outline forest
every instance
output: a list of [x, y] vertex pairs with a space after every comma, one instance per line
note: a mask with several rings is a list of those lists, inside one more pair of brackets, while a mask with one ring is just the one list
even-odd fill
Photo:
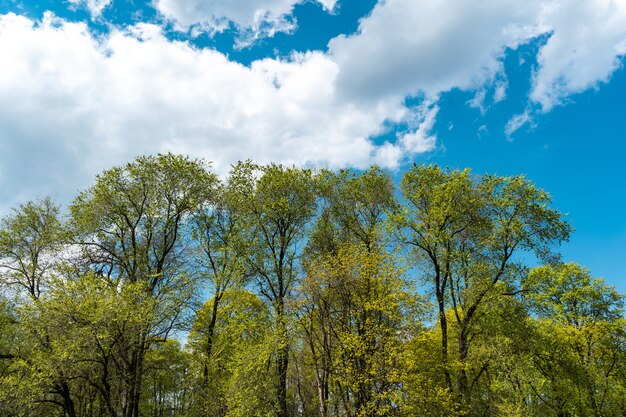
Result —
[[561, 258], [558, 250], [574, 231], [565, 214], [554, 208], [550, 195], [523, 176], [478, 175], [469, 171], [414, 164], [395, 176], [376, 166], [362, 171], [317, 169], [247, 161], [234, 164], [224, 179], [205, 161], [171, 153], [139, 157], [125, 165], [105, 170], [66, 207], [46, 197], [17, 206], [0, 221], [0, 415], [39, 417], [340, 417], [431, 416], [607, 417], [626, 416], [626, 324], [622, 295], [582, 265]]

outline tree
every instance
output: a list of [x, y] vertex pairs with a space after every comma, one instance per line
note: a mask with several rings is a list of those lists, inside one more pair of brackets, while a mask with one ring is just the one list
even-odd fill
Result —
[[[394, 214], [394, 218], [401, 238], [412, 251], [416, 264], [421, 267], [426, 281], [432, 284], [438, 308], [444, 381], [449, 390], [457, 394], [458, 400], [470, 406], [471, 400], [467, 361], [477, 316], [492, 297], [502, 290], [500, 282], [512, 287], [502, 292], [507, 293], [513, 290], [513, 285], [523, 272], [523, 265], [516, 261], [516, 254], [531, 253], [543, 259], [551, 259], [553, 245], [568, 238], [571, 228], [563, 219], [563, 215], [549, 206], [550, 196], [523, 177], [502, 177], [487, 175], [473, 179], [468, 171], [445, 171], [436, 166], [415, 166], [403, 175], [401, 187], [408, 206]], [[452, 369], [449, 365], [449, 343], [448, 308], [452, 309], [457, 332], [457, 359], [459, 363], [453, 379]]]
[[[193, 416], [270, 416], [275, 414], [277, 410], [275, 372], [270, 366], [276, 355], [275, 344], [277, 337], [272, 330], [272, 321], [270, 309], [265, 301], [252, 292], [239, 288], [234, 288], [225, 291], [219, 304], [217, 314], [213, 314], [214, 301], [210, 298], [198, 312], [189, 336], [189, 346], [197, 361], [206, 350], [207, 336], [210, 321], [217, 317], [211, 341], [213, 348], [212, 356], [206, 370], [210, 384], [193, 406]], [[201, 368], [207, 363], [199, 362]]]
[[329, 171], [324, 171], [320, 176], [319, 183], [320, 193], [323, 200], [322, 211], [311, 234], [312, 237], [307, 246], [308, 257], [313, 257], [317, 254], [324, 254], [336, 252], [337, 247], [347, 242], [361, 242], [370, 250], [374, 250], [376, 246], [385, 245], [385, 233], [384, 222], [388, 213], [396, 207], [393, 182], [388, 173], [375, 166], [359, 174], [353, 171], [343, 170], [336, 173]]
[[155, 311], [156, 300], [141, 300], [145, 288], [139, 283], [128, 284], [121, 287], [90, 272], [82, 275], [66, 274], [56, 279], [48, 295], [38, 303], [34, 310], [25, 314], [25, 324], [35, 338], [47, 343], [35, 343], [43, 348], [30, 353], [41, 355], [36, 367], [43, 365], [44, 375], [46, 368], [57, 370], [69, 384], [70, 393], [76, 405], [75, 415], [88, 415], [96, 411], [103, 416], [118, 416], [125, 399], [118, 394], [126, 389], [123, 376], [127, 370], [124, 361], [127, 355], [125, 341], [129, 334], [140, 334], [148, 317]]
[[24, 204], [13, 210], [12, 214], [3, 218], [0, 224], [0, 267], [2, 284], [16, 287], [33, 300], [38, 299], [55, 264], [58, 260], [59, 252], [63, 246], [63, 227], [59, 218], [59, 207], [49, 198]]
[[168, 154], [137, 158], [128, 164], [105, 171], [72, 202], [67, 218], [49, 198], [21, 205], [0, 221], [0, 415], [11, 417], [206, 417], [380, 417], [409, 416], [616, 417], [626, 415], [626, 325], [621, 294], [576, 263], [561, 264], [556, 247], [572, 232], [563, 215], [552, 207], [549, 195], [525, 178], [470, 174], [469, 170], [445, 170], [435, 166], [414, 166], [403, 175], [400, 199], [389, 174], [381, 169], [328, 171], [243, 162], [236, 164], [222, 184], [202, 160]]
[[[42, 295], [42, 291], [49, 286], [52, 275], [59, 266], [65, 244], [65, 230], [59, 218], [59, 208], [49, 197], [24, 204], [15, 209], [12, 214], [3, 218], [0, 228], [0, 270], [2, 283], [16, 293], [20, 301], [18, 307], [37, 311], [37, 303]], [[71, 417], [75, 415], [75, 407], [64, 368], [51, 369], [51, 377], [40, 379], [41, 384], [49, 384], [48, 390], [61, 397], [56, 400], [45, 399], [48, 403], [57, 405]], [[18, 374], [25, 370], [28, 375], [42, 375], [36, 359], [10, 354], [15, 361], [15, 366], [19, 369]], [[39, 342], [47, 355], [51, 354], [52, 347], [47, 337], [40, 334]], [[29, 335], [28, 330], [22, 335]]]
[[153, 349], [147, 352], [146, 357], [145, 383], [143, 385], [144, 392], [141, 407], [141, 415], [152, 417], [172, 417], [188, 415], [191, 403], [190, 398], [192, 396], [190, 372], [191, 353], [181, 348], [180, 343], [177, 339], [169, 339], [159, 344]]
[[[390, 305], [388, 310], [367, 307], [369, 302], [376, 303], [379, 297], [397, 296], [400, 270], [392, 272], [384, 266], [390, 256], [387, 252], [384, 223], [387, 212], [395, 207], [393, 184], [389, 175], [376, 166], [361, 173], [345, 170], [335, 173], [325, 170], [319, 178], [320, 193], [323, 200], [321, 212], [312, 230], [305, 252], [304, 267], [307, 276], [302, 285], [300, 307], [302, 316], [300, 322], [315, 377], [319, 415], [326, 416], [341, 403], [345, 409], [354, 408], [357, 414], [372, 412], [367, 410], [375, 405], [374, 397], [378, 396], [382, 405], [381, 392], [387, 392], [382, 381], [389, 380], [389, 375], [381, 370], [376, 373], [379, 387], [369, 383], [356, 386], [350, 385], [345, 363], [341, 364], [340, 357], [349, 362], [354, 374], [365, 375], [374, 368], [374, 356], [381, 353], [376, 349], [357, 357], [341, 350], [350, 342], [374, 344], [376, 336], [370, 332], [375, 323], [386, 320], [387, 314], [397, 313], [398, 303]], [[369, 269], [359, 270], [358, 262], [369, 265]], [[335, 391], [337, 385], [342, 393]], [[355, 403], [348, 398], [356, 398]]]
[[383, 251], [371, 251], [364, 243], [345, 243], [340, 246], [335, 254], [317, 257], [307, 268], [307, 277], [303, 285], [303, 291], [306, 295], [303, 308], [305, 314], [301, 320], [313, 362], [319, 393], [320, 415], [338, 415], [365, 417], [401, 415], [399, 390], [401, 385], [399, 361], [405, 340], [412, 336], [415, 325], [413, 321], [417, 310], [417, 300], [403, 280], [403, 269], [395, 264], [392, 255]]
[[213, 294], [210, 318], [207, 322], [205, 351], [201, 354], [204, 358], [204, 377], [205, 385], [209, 383], [208, 378], [208, 367], [211, 359], [215, 329], [218, 318], [219, 305], [226, 291], [230, 289], [243, 286], [246, 277], [245, 262], [245, 245], [242, 241], [242, 233], [243, 221], [236, 209], [240, 206], [239, 196], [228, 184], [217, 189], [212, 204], [207, 207], [202, 207], [194, 216], [192, 224], [192, 231], [196, 247], [197, 254], [195, 260], [197, 267], [197, 273], [206, 278], [212, 287]]
[[83, 254], [87, 260], [89, 268], [102, 277], [118, 285], [139, 285], [143, 292], [138, 297], [138, 301], [156, 302], [152, 314], [148, 315], [141, 331], [127, 334], [121, 343], [127, 356], [123, 361], [126, 368], [123, 374], [125, 381], [122, 415], [126, 417], [138, 417], [145, 355], [153, 342], [165, 339], [183, 314], [193, 283], [185, 272], [184, 241], [187, 234], [187, 223], [191, 214], [210, 200], [217, 180], [214, 174], [208, 172], [205, 162], [171, 154], [139, 158], [123, 167], [112, 168], [99, 175], [95, 185], [80, 194], [70, 208], [76, 242], [84, 248]]
[[15, 309], [15, 305], [3, 296], [0, 296], [0, 399], [0, 414], [8, 416], [15, 416], [19, 411], [19, 392], [14, 389], [16, 379], [18, 378], [16, 366], [16, 361], [19, 350], [19, 345], [23, 343], [20, 331], [19, 321]]
[[245, 262], [251, 276], [255, 278], [258, 291], [271, 304], [274, 314], [274, 323], [279, 340], [277, 340], [277, 375], [278, 417], [285, 417], [289, 415], [287, 399], [287, 383], [289, 360], [289, 336], [287, 301], [299, 277], [299, 259], [306, 235], [308, 225], [315, 213], [317, 200], [315, 178], [311, 170], [271, 164], [267, 166], [259, 166], [249, 163], [241, 163], [234, 166], [230, 176], [230, 186], [239, 198], [241, 218], [246, 228], [244, 236], [246, 247], [242, 252], [247, 254]]
[[540, 378], [530, 382], [534, 398], [557, 416], [575, 415], [604, 416], [616, 416], [623, 415], [624, 398], [626, 394], [622, 372], [626, 359], [626, 322], [623, 316], [623, 297], [601, 279], [593, 279], [588, 270], [574, 263], [541, 266], [533, 269], [524, 280], [525, 298], [533, 312], [537, 315], [535, 345], [532, 352], [533, 364]]

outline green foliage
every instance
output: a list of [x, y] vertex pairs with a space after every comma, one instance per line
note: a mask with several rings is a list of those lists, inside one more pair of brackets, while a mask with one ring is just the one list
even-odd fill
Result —
[[244, 254], [248, 273], [254, 280], [258, 291], [272, 306], [277, 349], [275, 361], [278, 377], [276, 384], [278, 417], [287, 417], [289, 412], [287, 385], [289, 365], [289, 348], [291, 333], [289, 325], [290, 313], [287, 309], [292, 290], [299, 278], [299, 265], [300, 249], [306, 237], [307, 227], [315, 212], [317, 205], [316, 180], [311, 170], [272, 164], [265, 166], [259, 166], [249, 163], [240, 163], [233, 167], [230, 179], [233, 183], [234, 197], [239, 204], [239, 212], [245, 228], [244, 238], [246, 243], [239, 252]]
[[[270, 312], [266, 304], [254, 294], [245, 290], [235, 289], [224, 292], [217, 314], [217, 321], [212, 342], [213, 346], [207, 376], [210, 383], [197, 395], [195, 408], [198, 415], [253, 416], [272, 415], [276, 406], [274, 393], [277, 376], [274, 368], [269, 366], [276, 353], [275, 337], [273, 333]], [[213, 300], [208, 300], [198, 313], [189, 337], [189, 346], [196, 359], [206, 352], [207, 334], [208, 326], [213, 314]]]
[[197, 209], [210, 201], [217, 180], [214, 174], [209, 173], [204, 162], [170, 154], [141, 157], [123, 167], [112, 168], [99, 175], [94, 186], [81, 193], [70, 207], [73, 230], [76, 236], [75, 240], [85, 248], [85, 257], [110, 278], [129, 282], [148, 281], [150, 291], [155, 291], [160, 285], [167, 285], [170, 271], [178, 272], [181, 236], [187, 218]]
[[70, 208], [72, 230], [75, 242], [83, 248], [82, 255], [88, 268], [117, 288], [138, 288], [139, 292], [135, 297], [140, 311], [146, 307], [152, 314], [146, 314], [140, 328], [130, 330], [119, 338], [124, 349], [120, 354], [120, 377], [123, 381], [119, 406], [115, 411], [126, 417], [139, 417], [145, 356], [154, 343], [166, 339], [171, 331], [181, 323], [181, 318], [189, 306], [196, 281], [190, 278], [189, 264], [184, 252], [190, 228], [189, 221], [194, 213], [211, 203], [217, 183], [217, 177], [208, 171], [206, 162], [172, 154], [141, 157], [123, 167], [111, 168], [97, 177], [96, 184], [78, 196]]
[[141, 405], [140, 414], [148, 416], [180, 416], [187, 414], [192, 393], [191, 385], [194, 381], [190, 378], [191, 358], [190, 353], [181, 349], [180, 344], [177, 340], [169, 339], [158, 344], [151, 350], [146, 353], [146, 360], [143, 389], [143, 396], [144, 400]]
[[46, 285], [47, 281], [57, 262], [64, 232], [59, 216], [59, 208], [49, 197], [35, 202], [29, 202], [13, 210], [12, 214], [2, 219], [0, 226], [0, 269], [4, 270], [1, 282], [34, 299], [38, 298]]
[[[444, 364], [443, 374], [446, 388], [454, 394], [460, 405], [470, 408], [465, 412], [480, 414], [488, 410], [490, 402], [483, 401], [484, 394], [478, 395], [480, 379], [488, 377], [483, 370], [490, 365], [485, 363], [475, 370], [471, 364], [477, 338], [473, 335], [481, 332], [480, 316], [486, 314], [491, 305], [497, 305], [499, 297], [516, 294], [515, 285], [525, 273], [525, 266], [516, 259], [519, 253], [531, 253], [544, 260], [557, 259], [553, 246], [568, 238], [571, 229], [561, 213], [549, 207], [550, 199], [548, 194], [523, 177], [501, 177], [489, 175], [472, 177], [469, 170], [445, 171], [436, 166], [415, 166], [402, 177], [401, 189], [408, 203], [397, 210], [392, 217], [399, 238], [408, 246], [425, 283], [433, 290], [437, 304], [441, 341], [441, 357]], [[455, 345], [450, 341], [454, 337]]]
[[320, 293], [324, 303], [330, 304], [331, 315], [328, 319], [334, 341], [331, 366], [331, 394], [336, 394], [338, 403], [335, 407], [354, 410], [355, 416], [385, 416], [398, 414], [397, 405], [400, 385], [398, 359], [403, 350], [402, 341], [411, 335], [411, 320], [416, 309], [417, 299], [409, 292], [402, 279], [402, 270], [395, 265], [388, 254], [369, 251], [364, 244], [348, 244], [339, 248], [337, 254], [317, 262], [310, 272], [311, 280], [306, 284], [314, 286], [311, 290]]
[[588, 270], [574, 263], [542, 266], [532, 270], [523, 283], [529, 290], [525, 297], [538, 318], [534, 323], [538, 342], [532, 351], [533, 363], [540, 377], [530, 383], [542, 387], [545, 393], [540, 400], [555, 414], [566, 412], [576, 415], [603, 416], [622, 416], [626, 391], [623, 371], [626, 340], [626, 322], [623, 315], [623, 297], [600, 279], [592, 278]]
[[[435, 166], [414, 166], [403, 174], [399, 194], [389, 174], [381, 169], [328, 171], [239, 162], [222, 183], [203, 161], [167, 154], [141, 157], [128, 164], [105, 171], [73, 201], [66, 219], [50, 198], [23, 204], [0, 221], [0, 415], [10, 417], [367, 417], [420, 416], [616, 417], [626, 415], [626, 326], [623, 295], [576, 263], [560, 263], [558, 246], [572, 231], [563, 214], [551, 207], [551, 196], [522, 176], [473, 175], [469, 170], [445, 170]], [[545, 263], [531, 269], [529, 259]]]

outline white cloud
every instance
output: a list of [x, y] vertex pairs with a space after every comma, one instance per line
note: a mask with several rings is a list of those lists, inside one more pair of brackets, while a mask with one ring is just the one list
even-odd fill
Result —
[[493, 100], [495, 104], [496, 103], [503, 101], [506, 97], [508, 86], [508, 80], [504, 79], [505, 80], [500, 80], [495, 83], [495, 88], [493, 96]]
[[93, 17], [97, 17], [101, 15], [104, 9], [110, 4], [111, 4], [112, 0], [67, 0], [72, 4], [77, 6], [86, 7], [89, 11]]
[[539, 65], [534, 75], [531, 99], [541, 105], [544, 111], [548, 111], [555, 105], [561, 104], [570, 95], [584, 91], [608, 80], [611, 74], [623, 64], [621, 59], [626, 52], [626, 0], [556, 0], [546, 3], [538, 18], [539, 24], [552, 33], [546, 44], [540, 49], [537, 59]]
[[396, 132], [396, 143], [386, 142], [377, 148], [373, 158], [373, 162], [379, 165], [389, 168], [394, 169], [398, 168], [401, 162], [405, 162], [413, 156], [434, 150], [436, 146], [436, 137], [432, 132], [436, 121], [436, 117], [439, 111], [439, 107], [431, 101], [425, 101], [418, 108], [409, 108], [404, 120], [408, 127], [408, 131], [400, 133]]
[[[212, 33], [224, 31], [232, 23], [240, 32], [240, 45], [244, 46], [261, 37], [271, 37], [278, 32], [290, 32], [296, 27], [291, 13], [295, 5], [304, 1], [302, 0], [265, 0], [261, 2], [257, 0], [155, 0], [155, 6], [159, 12], [169, 19], [175, 22], [179, 30], [185, 31], [193, 26], [195, 31]], [[336, 0], [317, 0], [327, 11], [332, 11], [335, 6]]]
[[[94, 39], [84, 24], [63, 22], [49, 15], [40, 23], [14, 15], [0, 15], [0, 62], [7, 63], [0, 72], [0, 197], [4, 205], [56, 190], [63, 199], [72, 195], [102, 169], [130, 160], [133, 155], [170, 150], [208, 158], [224, 173], [230, 163], [244, 158], [333, 166], [365, 166], [373, 161], [392, 168], [412, 155], [434, 149], [437, 142], [433, 132], [440, 94], [455, 88], [476, 91], [493, 91], [494, 103], [505, 98], [507, 85], [502, 60], [507, 51], [541, 34], [552, 33], [539, 52], [530, 98], [546, 111], [571, 95], [608, 80], [626, 50], [626, 0], [483, 0], [439, 0], [433, 1], [381, 0], [370, 15], [360, 21], [358, 33], [331, 40], [328, 53], [294, 54], [287, 59], [262, 59], [245, 66], [229, 60], [225, 54], [164, 38], [158, 27], [144, 23], [128, 29], [115, 29], [105, 38]], [[292, 8], [300, 0], [233, 1], [159, 0], [156, 7], [183, 26], [206, 24], [217, 30], [226, 22], [234, 22], [242, 31], [283, 30], [280, 21], [290, 23]], [[395, 143], [374, 144], [370, 138], [386, 133], [395, 123], [408, 124], [408, 131], [398, 134]], [[533, 119], [531, 109], [510, 119], [504, 132], [509, 136]], [[87, 1], [96, 13], [109, 1]], [[334, 0], [317, 0], [330, 10], [336, 6]], [[479, 92], [476, 104], [485, 105]]]
[[410, 131], [398, 135], [398, 142], [401, 146], [404, 155], [409, 156], [430, 151], [435, 148], [436, 138], [432, 133], [436, 121], [436, 117], [439, 111], [439, 107], [431, 102], [425, 102], [417, 109], [412, 113], [412, 117], [408, 118]]
[[329, 45], [332, 56], [339, 66], [338, 83], [347, 95], [364, 99], [386, 95], [419, 95], [434, 96], [454, 88], [479, 91], [472, 104], [484, 109], [484, 101], [479, 92], [486, 86], [494, 86], [494, 102], [504, 100], [507, 86], [502, 60], [507, 49], [514, 49], [540, 35], [549, 35], [547, 42], [538, 50], [538, 65], [533, 76], [530, 99], [547, 111], [573, 94], [595, 87], [608, 80], [614, 71], [622, 66], [622, 58], [626, 51], [626, 0], [487, 0], [478, 2], [471, 0], [441, 0], [428, 2], [411, 0], [389, 0], [379, 2], [370, 15], [361, 21], [358, 33], [333, 39]]
[[493, 81], [503, 70], [502, 58], [507, 47], [514, 48], [539, 33], [535, 18], [540, 9], [538, 0], [527, 0], [522, 7], [518, 0], [440, 0], [436, 1], [388, 0], [377, 5], [369, 16], [361, 21], [358, 33], [351, 36], [340, 36], [330, 42], [330, 52], [340, 67], [338, 82], [349, 96], [364, 98], [391, 95], [403, 96], [412, 94], [434, 96], [453, 88], [474, 89]]
[[482, 89], [477, 90], [475, 94], [471, 99], [466, 102], [470, 107], [478, 109], [483, 115], [486, 113], [485, 100], [487, 92], [485, 88], [480, 88]]
[[524, 126], [529, 125], [533, 126], [532, 118], [528, 109], [527, 108], [524, 112], [513, 116], [507, 123], [505, 126], [505, 133], [508, 139], [511, 140], [514, 133]]
[[403, 156], [403, 151], [402, 147], [386, 141], [383, 145], [377, 148], [374, 157], [373, 162], [377, 165], [393, 169], [396, 169], [399, 165], [400, 161]]
[[[155, 25], [141, 24], [126, 32], [113, 31], [108, 37], [95, 41], [84, 24], [63, 22], [49, 15], [39, 25], [24, 17], [9, 14], [0, 17], [0, 62], [11, 62], [0, 73], [0, 142], [2, 149], [0, 172], [0, 201], [7, 205], [55, 190], [64, 200], [91, 181], [96, 172], [128, 160], [134, 155], [172, 150], [213, 160], [218, 170], [224, 172], [233, 161], [250, 158], [260, 162], [276, 161], [319, 164], [334, 167], [350, 165], [364, 167], [382, 155], [368, 138], [381, 133], [386, 120], [399, 122], [409, 114], [401, 101], [383, 99], [365, 103], [345, 101], [336, 92], [337, 64], [320, 52], [294, 55], [290, 60], [267, 59], [254, 62], [250, 68], [231, 61], [223, 54], [213, 50], [199, 50], [185, 43], [166, 40]], [[394, 165], [393, 156], [387, 155], [385, 164]]]

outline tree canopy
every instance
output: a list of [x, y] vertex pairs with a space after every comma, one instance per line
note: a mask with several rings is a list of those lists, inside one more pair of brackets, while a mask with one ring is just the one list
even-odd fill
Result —
[[226, 178], [219, 178], [206, 161], [168, 153], [139, 157], [125, 165], [106, 170], [65, 209], [47, 197], [20, 205], [0, 221], [0, 416], [115, 417], [249, 417], [517, 416], [522, 417], [617, 417], [626, 415], [626, 325], [623, 295], [581, 265], [561, 260], [558, 247], [574, 232], [565, 215], [553, 207], [550, 195], [523, 176], [475, 175], [469, 170], [451, 170], [432, 165], [412, 165], [396, 184], [391, 174], [380, 168], [331, 171], [246, 161], [234, 165]]

